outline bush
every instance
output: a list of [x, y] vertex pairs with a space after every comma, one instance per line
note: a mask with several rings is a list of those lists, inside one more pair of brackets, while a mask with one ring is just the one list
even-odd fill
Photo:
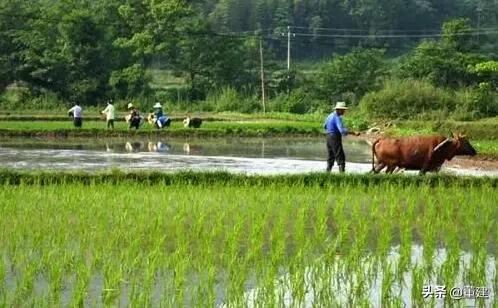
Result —
[[138, 65], [133, 65], [133, 66], [117, 71], [113, 71], [109, 80], [109, 84], [113, 89], [114, 95], [119, 98], [125, 98], [134, 97], [146, 94], [149, 94], [150, 90], [149, 84], [150, 76], [147, 76], [145, 70], [142, 66]]
[[498, 96], [492, 92], [491, 85], [488, 83], [481, 83], [478, 88], [461, 90], [456, 93], [456, 97], [457, 107], [455, 113], [454, 118], [460, 120], [473, 120], [485, 117], [493, 117], [498, 115]]
[[251, 113], [260, 111], [262, 109], [261, 104], [256, 97], [248, 96], [243, 96], [233, 88], [229, 87], [225, 87], [219, 93], [209, 94], [204, 104], [208, 106], [213, 106], [213, 110], [218, 112], [225, 111], [236, 111], [246, 113]]
[[168, 101], [176, 103], [180, 102], [184, 102], [189, 100], [189, 89], [186, 87], [173, 87], [175, 88], [170, 88], [166, 89], [156, 90], [154, 94], [156, 100], [161, 102]]
[[314, 113], [316, 112], [323, 113], [330, 110], [330, 106], [326, 106], [327, 103], [314, 98], [311, 94], [307, 93], [305, 89], [299, 89], [294, 91], [289, 95], [285, 94], [281, 94], [276, 97], [269, 102], [269, 106], [268, 110], [272, 112], [283, 112], [300, 114], [309, 113]]
[[301, 114], [306, 113], [307, 107], [305, 103], [302, 98], [294, 94], [295, 95], [280, 94], [273, 99], [269, 101], [268, 106], [268, 110], [272, 112], [281, 112], [296, 113]]
[[26, 87], [14, 85], [8, 87], [0, 97], [0, 109], [12, 111], [19, 110], [23, 111], [30, 110], [34, 110], [38, 111], [43, 110], [64, 110], [68, 105], [66, 105], [59, 99], [55, 93], [48, 91], [43, 91], [39, 93], [35, 93]]
[[406, 119], [413, 119], [432, 114], [432, 117], [446, 116], [453, 110], [455, 106], [452, 93], [448, 91], [434, 86], [427, 81], [407, 79], [409, 80], [390, 80], [385, 83], [383, 88], [379, 91], [369, 93], [362, 98], [361, 103], [361, 108], [368, 116], [373, 118]]

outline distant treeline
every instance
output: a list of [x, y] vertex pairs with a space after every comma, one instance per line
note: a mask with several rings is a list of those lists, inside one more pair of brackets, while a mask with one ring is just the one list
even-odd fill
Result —
[[[105, 0], [101, 1], [79, 0], [56, 1], [44, 0], [5, 0], [0, 2], [0, 108], [5, 110], [26, 109], [50, 109], [68, 105], [76, 101], [88, 106], [102, 104], [107, 100], [144, 102], [145, 106], [156, 100], [168, 103], [170, 109], [218, 111], [226, 110], [248, 112], [261, 111], [260, 46], [263, 52], [267, 111], [282, 111], [299, 113], [328, 111], [331, 101], [342, 99], [365, 107], [368, 114], [401, 118], [410, 116], [413, 112], [447, 117], [453, 115], [458, 118], [476, 118], [496, 115], [497, 62], [496, 45], [498, 35], [497, 22], [498, 8], [495, 0], [409, 0], [373, 0], [369, 1], [323, 0], [214, 0], [196, 1], [174, 0]], [[289, 72], [283, 64], [287, 51], [287, 33], [291, 35], [293, 63]], [[383, 104], [387, 100], [395, 105]]]
[[[307, 36], [296, 38], [295, 55], [299, 57], [322, 57], [338, 51], [346, 51], [356, 45], [387, 48], [400, 52], [419, 40], [420, 36], [437, 34], [443, 22], [453, 18], [468, 18], [473, 26], [482, 30], [488, 28], [496, 28], [498, 17], [498, 2], [491, 0], [372, 0], [365, 1], [346, 0], [208, 0], [199, 1], [195, 4], [218, 32], [237, 32], [258, 29], [265, 35], [287, 33], [287, 26], [291, 26], [291, 33], [307, 34]], [[286, 40], [278, 40], [271, 43], [280, 52], [285, 52]], [[384, 35], [384, 37], [372, 39], [365, 35]], [[486, 43], [493, 43], [492, 39]]]

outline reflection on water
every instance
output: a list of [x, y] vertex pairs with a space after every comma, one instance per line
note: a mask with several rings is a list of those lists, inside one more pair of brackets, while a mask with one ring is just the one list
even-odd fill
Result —
[[[149, 152], [167, 152], [169, 151], [171, 147], [169, 144], [161, 142], [146, 142], [148, 143], [140, 142], [126, 142], [125, 144], [125, 148], [126, 152], [132, 153]], [[116, 147], [108, 144], [107, 142], [106, 144], [106, 152], [116, 152]]]
[[[493, 281], [496, 276], [496, 258], [490, 254], [485, 260], [483, 275], [484, 282], [479, 285], [472, 284], [466, 275], [472, 267], [476, 266], [473, 253], [461, 251], [459, 258], [459, 266], [456, 270], [452, 281], [445, 281], [448, 277], [443, 276], [445, 263], [449, 260], [448, 251], [444, 248], [437, 249], [432, 262], [427, 263], [424, 259], [424, 248], [420, 245], [412, 245], [409, 266], [404, 271], [398, 272], [402, 258], [399, 246], [391, 248], [386, 260], [370, 255], [361, 257], [353, 271], [347, 260], [343, 260], [338, 256], [332, 264], [328, 265], [318, 262], [303, 269], [304, 273], [297, 271], [297, 276], [302, 279], [300, 286], [305, 292], [301, 299], [296, 298], [295, 279], [290, 272], [286, 271], [274, 280], [274, 292], [277, 298], [281, 299], [281, 307], [307, 307], [322, 306], [323, 295], [325, 290], [334, 302], [342, 307], [350, 306], [351, 295], [358, 296], [354, 288], [360, 288], [372, 307], [386, 307], [386, 300], [397, 298], [398, 307], [409, 307], [416, 306], [416, 301], [422, 298], [423, 286], [445, 286], [447, 293], [444, 298], [430, 297], [421, 301], [430, 307], [432, 299], [435, 307], [451, 307], [446, 300], [450, 298], [450, 302], [456, 306], [475, 307], [491, 307], [495, 301], [495, 297]], [[489, 292], [489, 297], [481, 297], [482, 303], [478, 303], [477, 297], [469, 298], [451, 299], [450, 291], [453, 287], [462, 289], [466, 286], [485, 287]], [[249, 307], [256, 307], [260, 296], [265, 290], [256, 286], [246, 291], [245, 297]], [[423, 273], [421, 269], [425, 269], [421, 287], [416, 289], [415, 272]]]
[[184, 143], [183, 148], [183, 152], [184, 150], [185, 154], [194, 155], [202, 155], [202, 146], [198, 145], [191, 145], [188, 143]]
[[[112, 168], [131, 170], [181, 171], [188, 170], [221, 170], [254, 174], [273, 174], [319, 172], [324, 171], [327, 153], [323, 138], [205, 138], [201, 139], [171, 138], [167, 140], [114, 138], [101, 139], [84, 138], [52, 139], [0, 138], [0, 167], [21, 169], [74, 170], [95, 171]], [[371, 155], [370, 146], [364, 141], [346, 139], [344, 144], [347, 160], [346, 171], [363, 173], [371, 171]], [[492, 171], [458, 170], [446, 169], [444, 171], [464, 175], [480, 175], [497, 176], [498, 172]]]
[[[212, 138], [196, 139], [172, 138], [167, 140], [114, 138], [105, 139], [23, 139], [0, 139], [0, 164], [4, 167], [23, 169], [52, 169], [93, 171], [111, 168], [172, 171], [181, 170], [222, 170], [258, 174], [297, 173], [323, 171], [325, 167], [326, 150], [323, 138]], [[345, 147], [349, 163], [348, 170], [359, 172], [367, 171], [365, 163], [369, 160], [369, 147], [365, 142], [346, 142]]]
[[[256, 272], [244, 275], [245, 280], [238, 290], [232, 290], [232, 301], [234, 295], [241, 298], [241, 306], [250, 307], [270, 306], [268, 300], [275, 301], [273, 306], [284, 307], [353, 307], [351, 302], [358, 303], [362, 298], [367, 299], [370, 307], [388, 307], [397, 302], [396, 307], [418, 307], [422, 305], [429, 307], [492, 307], [496, 300], [494, 280], [496, 276], [496, 259], [491, 253], [484, 257], [480, 266], [482, 282], [478, 284], [472, 283], [468, 274], [476, 267], [474, 254], [466, 251], [460, 251], [458, 256], [450, 255], [445, 248], [436, 249], [432, 260], [424, 258], [424, 246], [414, 244], [408, 251], [408, 255], [402, 256], [399, 246], [391, 247], [390, 252], [385, 256], [368, 253], [353, 261], [338, 255], [333, 261], [324, 262], [324, 258], [311, 259], [301, 265], [288, 265], [280, 267], [280, 271], [268, 276], [258, 276]], [[130, 306], [132, 299], [131, 288], [149, 296], [153, 307], [160, 307], [169, 302], [179, 293], [174, 274], [167, 268], [161, 268], [153, 277], [151, 285], [125, 276], [118, 288], [111, 290], [118, 292], [119, 302], [122, 307]], [[96, 271], [90, 274], [85, 299], [85, 306], [104, 306], [104, 293], [110, 291], [105, 285], [105, 273]], [[202, 298], [206, 293], [196, 292], [202, 284], [206, 284], [206, 280], [199, 279], [203, 276], [202, 270], [194, 269], [191, 274], [184, 277], [182, 284], [184, 295], [183, 306], [189, 306]], [[22, 285], [24, 272], [16, 271], [10, 259], [5, 257], [5, 282], [7, 299], [12, 297]], [[34, 287], [29, 297], [43, 301], [53, 287], [46, 273], [42, 272], [32, 280]], [[229, 307], [227, 293], [229, 282], [221, 271], [214, 287], [214, 302], [216, 307]], [[487, 297], [481, 297], [479, 302], [476, 297], [455, 299], [450, 292], [453, 288], [463, 289], [467, 286], [486, 288], [490, 291]], [[77, 285], [69, 272], [60, 285], [64, 291], [60, 293], [60, 300], [65, 306], [69, 306]], [[439, 298], [433, 296], [423, 299], [423, 286], [445, 286], [446, 296]], [[458, 267], [447, 269], [448, 262], [453, 263], [453, 258], [457, 258]]]
[[[30, 139], [14, 138], [12, 139], [0, 139], [0, 147], [13, 148], [20, 150], [25, 149], [75, 150], [104, 151], [102, 152], [125, 153], [160, 152], [176, 155], [182, 154], [208, 156], [244, 157], [251, 158], [286, 158], [316, 160], [326, 160], [326, 148], [323, 138], [204, 138], [190, 139], [180, 138], [158, 139], [144, 139], [136, 138], [132, 139], [120, 138], [94, 139], [90, 138], [84, 139], [80, 138], [70, 139]], [[361, 163], [370, 161], [370, 149], [367, 143], [362, 141], [353, 141], [345, 139], [345, 150], [349, 161]]]

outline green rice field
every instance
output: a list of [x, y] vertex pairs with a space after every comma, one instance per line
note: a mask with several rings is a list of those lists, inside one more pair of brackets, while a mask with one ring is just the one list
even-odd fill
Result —
[[[5, 170], [0, 172], [0, 306], [25, 306], [48, 307], [60, 306], [263, 307], [389, 307], [446, 305], [460, 307], [471, 305], [486, 307], [496, 304], [498, 240], [498, 194], [496, 178], [378, 176], [302, 175], [298, 176], [252, 177], [222, 173], [126, 174], [118, 172], [102, 174], [19, 173]], [[467, 285], [488, 288], [488, 299], [456, 300], [449, 297], [450, 288]], [[422, 297], [424, 286], [446, 286], [448, 294], [445, 298]]]
[[38, 134], [48, 135], [86, 136], [95, 135], [104, 136], [133, 135], [137, 134], [144, 135], [154, 134], [173, 135], [198, 135], [221, 136], [227, 135], [248, 136], [297, 134], [306, 135], [318, 135], [323, 134], [321, 124], [310, 122], [296, 122], [283, 120], [249, 121], [212, 121], [203, 123], [202, 127], [198, 129], [194, 129], [184, 128], [182, 122], [177, 121], [172, 123], [171, 127], [159, 130], [147, 123], [142, 126], [139, 130], [129, 130], [128, 125], [124, 122], [115, 122], [115, 130], [107, 130], [105, 121], [83, 121], [83, 129], [75, 129], [71, 121], [38, 121], [34, 122], [28, 121], [0, 121], [0, 135], [7, 136], [30, 136]]

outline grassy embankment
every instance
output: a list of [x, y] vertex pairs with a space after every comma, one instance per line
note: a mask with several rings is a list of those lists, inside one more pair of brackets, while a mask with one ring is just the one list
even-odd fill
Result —
[[[133, 134], [140, 134], [144, 135], [157, 134], [168, 136], [183, 136], [187, 135], [202, 136], [270, 136], [297, 135], [318, 136], [322, 135], [322, 122], [325, 115], [315, 114], [298, 115], [281, 113], [258, 114], [222, 113], [203, 113], [195, 115], [202, 117], [205, 121], [201, 129], [196, 130], [183, 128], [181, 121], [182, 114], [171, 114], [174, 119], [171, 128], [160, 131], [153, 129], [149, 124], [145, 124], [138, 132], [129, 131], [124, 122], [116, 122], [116, 131], [109, 131], [105, 129], [105, 121], [98, 119], [98, 114], [84, 122], [83, 130], [74, 130], [69, 119], [51, 114], [25, 115], [0, 115], [0, 135], [7, 136], [22, 136], [45, 135], [68, 136], [119, 136]], [[387, 129], [387, 134], [395, 136], [438, 133], [447, 134], [451, 131], [464, 133], [468, 134], [478, 153], [485, 156], [498, 157], [498, 118], [493, 118], [470, 122], [444, 121], [414, 121], [394, 122], [394, 126]], [[365, 130], [369, 125], [367, 121], [353, 114], [345, 118], [346, 125], [353, 130], [360, 131]]]
[[486, 286], [497, 290], [496, 262], [498, 239], [497, 180], [485, 178], [370, 176], [311, 175], [266, 177], [248, 177], [224, 173], [138, 174], [115, 173], [106, 175], [21, 173], [0, 171], [0, 306], [108, 305], [159, 306], [211, 306], [216, 305], [243, 306], [248, 303], [264, 306], [301, 306], [305, 303], [320, 306], [400, 305], [403, 299], [419, 306], [429, 305], [431, 299], [424, 301], [422, 291], [423, 285], [446, 285], [448, 290], [457, 285]]

